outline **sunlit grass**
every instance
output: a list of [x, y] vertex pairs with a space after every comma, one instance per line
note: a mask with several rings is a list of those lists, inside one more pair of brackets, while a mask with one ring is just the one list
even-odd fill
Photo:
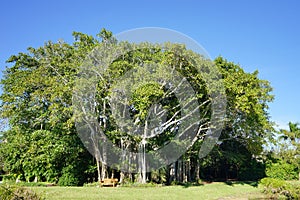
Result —
[[84, 187], [37, 187], [31, 188], [39, 193], [48, 200], [67, 199], [73, 200], [76, 199], [102, 199], [113, 199], [117, 200], [120, 199], [124, 200], [129, 199], [134, 199], [136, 200], [141, 199], [145, 200], [162, 199], [217, 199], [221, 198], [230, 199], [238, 199], [259, 198], [263, 197], [259, 189], [248, 184], [231, 184], [231, 185], [223, 183], [212, 183], [210, 184], [205, 184], [201, 186], [183, 187], [185, 186], [173, 186], [151, 187], [118, 187], [114, 188]]

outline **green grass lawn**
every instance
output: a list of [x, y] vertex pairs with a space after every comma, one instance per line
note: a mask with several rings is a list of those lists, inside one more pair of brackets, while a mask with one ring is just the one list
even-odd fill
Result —
[[131, 199], [136, 200], [141, 199], [145, 200], [149, 199], [153, 200], [162, 199], [195, 199], [199, 200], [204, 199], [204, 200], [215, 199], [256, 199], [265, 197], [260, 192], [259, 188], [246, 184], [239, 183], [230, 185], [223, 183], [213, 183], [209, 184], [205, 184], [201, 186], [193, 186], [189, 187], [179, 186], [172, 186], [150, 187], [115, 187], [117, 188], [107, 187], [102, 188], [94, 187], [36, 187], [30, 188], [37, 192], [47, 199], [45, 200], [68, 199], [89, 199], [93, 200], [106, 199], [122, 200]]

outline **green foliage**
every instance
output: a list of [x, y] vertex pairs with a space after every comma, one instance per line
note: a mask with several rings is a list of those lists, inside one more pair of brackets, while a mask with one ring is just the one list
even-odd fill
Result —
[[[1, 139], [6, 142], [0, 143], [0, 165], [8, 174], [14, 174], [22, 180], [32, 181], [35, 177], [40, 181], [56, 182], [60, 185], [81, 185], [95, 174], [95, 163], [81, 142], [77, 134], [74, 121], [76, 117], [73, 113], [72, 97], [77, 73], [82, 62], [93, 49], [102, 45], [114, 44], [131, 49], [137, 49], [119, 57], [113, 61], [104, 74], [104, 79], [99, 80], [96, 93], [97, 104], [95, 110], [99, 117], [99, 124], [111, 141], [118, 147], [131, 152], [136, 152], [142, 137], [134, 135], [130, 131], [120, 131], [115, 120], [110, 111], [110, 103], [106, 101], [108, 95], [112, 94], [114, 84], [129, 70], [154, 63], [159, 67], [151, 73], [143, 68], [135, 71], [132, 78], [139, 80], [144, 76], [150, 79], [132, 86], [132, 81], [124, 82], [124, 86], [131, 86], [131, 92], [132, 98], [130, 104], [131, 114], [136, 124], [143, 125], [150, 114], [149, 110], [154, 103], [161, 104], [162, 109], [168, 110], [166, 120], [170, 120], [163, 132], [149, 140], [146, 147], [148, 152], [159, 149], [173, 138], [182, 120], [179, 111], [178, 101], [173, 92], [154, 81], [169, 75], [162, 66], [168, 66], [186, 78], [195, 91], [197, 100], [200, 104], [201, 125], [204, 129], [209, 128], [211, 115], [211, 98], [205, 83], [205, 77], [216, 75], [209, 69], [210, 63], [200, 55], [187, 49], [184, 45], [167, 43], [168, 51], [161, 46], [147, 43], [139, 44], [119, 43], [112, 38], [112, 33], [103, 29], [98, 35], [100, 41], [92, 36], [77, 32], [72, 33], [75, 39], [73, 45], [60, 41], [56, 43], [48, 42], [43, 46], [38, 48], [29, 47], [27, 52], [12, 56], [6, 61], [12, 65], [6, 69], [2, 81], [3, 91], [0, 97], [1, 103], [0, 110], [2, 118], [8, 119], [10, 130], [4, 131]], [[261, 153], [265, 138], [269, 137], [272, 128], [267, 111], [269, 102], [273, 100], [272, 89], [267, 81], [258, 79], [258, 72], [247, 73], [239, 66], [220, 57], [213, 61], [222, 74], [227, 97], [227, 107], [224, 130], [221, 137], [221, 145], [217, 145], [210, 156], [200, 161], [197, 158], [201, 143], [205, 137], [205, 131], [200, 132], [194, 145], [184, 157], [191, 162], [189, 171], [193, 172], [200, 162], [201, 168], [214, 170], [221, 177], [235, 176], [244, 179], [252, 177], [246, 171], [255, 169], [258, 165], [252, 157]], [[167, 172], [160, 170], [151, 173], [151, 180], [158, 183], [167, 182]], [[200, 74], [188, 59], [204, 67]], [[211, 88], [212, 92], [219, 86], [220, 82], [216, 81]], [[261, 176], [261, 171], [257, 171], [255, 179]], [[159, 107], [154, 107], [156, 111], [161, 111]]]
[[3, 179], [1, 180], [4, 182], [15, 182], [17, 178], [17, 174], [5, 174], [7, 175], [2, 175]]
[[266, 174], [268, 177], [277, 179], [282, 180], [294, 180], [298, 178], [297, 168], [298, 167], [294, 165], [286, 162], [284, 161], [280, 161], [276, 163], [273, 163], [271, 162], [267, 164], [266, 170]]
[[[264, 177], [265, 177], [265, 162], [260, 156], [256, 156], [256, 158], [253, 158], [253, 155], [247, 147], [247, 146], [234, 139], [227, 138], [227, 140], [224, 140], [220, 145], [216, 145], [210, 154], [206, 157], [202, 159], [201, 164], [201, 170], [202, 174], [201, 178], [208, 180], [221, 180], [234, 179], [244, 181], [256, 181]], [[225, 132], [221, 137], [221, 141], [223, 136], [223, 135], [228, 133]]]
[[247, 162], [243, 162], [240, 169], [238, 173], [238, 179], [244, 181], [256, 181], [261, 179], [265, 177], [266, 176], [265, 171], [266, 166], [265, 165], [265, 161], [261, 160], [254, 159], [252, 158]]
[[70, 166], [65, 167], [62, 172], [62, 176], [60, 176], [58, 183], [59, 186], [77, 186], [81, 183], [80, 182], [79, 178], [80, 174], [74, 172], [75, 169], [74, 168], [71, 164]]
[[300, 137], [300, 132], [299, 123], [295, 123], [289, 122], [288, 126], [290, 126], [288, 130], [281, 129], [278, 133], [276, 140], [277, 149], [272, 151], [268, 152], [268, 160], [266, 170], [266, 175], [271, 178], [274, 178], [282, 180], [300, 180], [300, 145], [299, 141]]
[[282, 180], [271, 178], [265, 178], [260, 181], [260, 184], [263, 188], [263, 192], [269, 195], [270, 198], [275, 199], [299, 199], [300, 197], [300, 183], [298, 182], [290, 182]]
[[258, 71], [251, 73], [245, 72], [239, 65], [229, 62], [221, 57], [215, 58], [215, 63], [222, 75], [227, 98], [227, 107], [225, 125], [219, 140], [219, 144], [217, 144], [209, 155], [201, 160], [201, 178], [211, 180], [224, 180], [228, 179], [249, 180], [257, 180], [265, 176], [265, 159], [262, 158], [263, 146], [272, 136], [274, 130], [270, 121], [268, 111], [268, 102], [273, 101], [273, 95], [270, 94], [272, 90], [269, 81], [258, 79]]
[[161, 169], [151, 171], [151, 181], [153, 181], [155, 183], [161, 183], [161, 184], [166, 182], [167, 181], [166, 176], [166, 172], [165, 168], [161, 168]]
[[33, 191], [27, 188], [22, 187], [14, 185], [1, 184], [0, 187], [0, 199], [3, 200], [40, 200], [45, 199], [41, 197]]
[[72, 173], [65, 172], [59, 179], [58, 184], [60, 186], [75, 186], [79, 185], [79, 181], [77, 176], [76, 178], [76, 175]]
[[[48, 42], [43, 46], [38, 48], [28, 48], [28, 52], [11, 56], [7, 62], [13, 65], [6, 69], [1, 83], [3, 87], [3, 91], [1, 95], [1, 117], [9, 120], [10, 129], [3, 132], [3, 139], [5, 142], [0, 143], [0, 157], [4, 163], [3, 167], [6, 172], [19, 175], [22, 180], [31, 181], [36, 178], [41, 181], [57, 182], [65, 165], [70, 165], [79, 160], [87, 164], [92, 157], [87, 152], [77, 135], [75, 130], [73, 114], [71, 103], [72, 91], [73, 83], [76, 76], [78, 67], [86, 55], [98, 42], [93, 37], [80, 33], [74, 32], [75, 42], [71, 45], [61, 41], [56, 43]], [[83, 166], [82, 171], [78, 172], [84, 175], [85, 168]]]
[[229, 62], [221, 57], [215, 58], [215, 63], [218, 67], [223, 77], [226, 90], [227, 102], [227, 119], [224, 130], [225, 134], [224, 137], [234, 138], [242, 144], [245, 145], [250, 152], [255, 155], [259, 155], [263, 151], [262, 144], [264, 144], [268, 138], [271, 138], [274, 131], [273, 126], [269, 119], [270, 117], [268, 113], [268, 102], [272, 102], [274, 97], [271, 93], [273, 89], [268, 81], [259, 79], [257, 70], [252, 73], [246, 73], [239, 65]]

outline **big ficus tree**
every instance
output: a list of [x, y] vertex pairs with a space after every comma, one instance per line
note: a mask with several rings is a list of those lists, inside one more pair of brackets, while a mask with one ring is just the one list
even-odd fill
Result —
[[[7, 173], [16, 174], [19, 178], [30, 181], [34, 179], [59, 182], [66, 185], [81, 184], [91, 178], [99, 180], [117, 173], [121, 180], [125, 175], [123, 166], [127, 167], [127, 176], [133, 178], [129, 168], [138, 166], [136, 181], [144, 182], [148, 179], [156, 181], [167, 181], [163, 176], [180, 181], [193, 181], [201, 176], [201, 167], [213, 166], [223, 168], [223, 161], [228, 165], [233, 165], [239, 168], [245, 164], [250, 156], [260, 154], [265, 140], [272, 133], [272, 126], [268, 114], [268, 103], [273, 100], [272, 89], [267, 81], [259, 79], [257, 71], [250, 73], [245, 72], [240, 66], [219, 57], [212, 62], [181, 44], [154, 44], [148, 43], [134, 44], [115, 40], [110, 32], [103, 29], [95, 38], [85, 34], [74, 32], [75, 41], [72, 45], [61, 41], [56, 43], [48, 42], [40, 48], [28, 48], [28, 52], [11, 56], [7, 62], [11, 64], [3, 73], [1, 100], [1, 117], [9, 121], [9, 128], [3, 132], [0, 147], [0, 155]], [[161, 148], [174, 139], [174, 151], [181, 149], [187, 137], [176, 137], [179, 127], [184, 127], [184, 131], [197, 128], [187, 152], [165, 167], [146, 173], [145, 156], [141, 157], [123, 154], [122, 165], [108, 166], [108, 161], [116, 152], [106, 149], [105, 145], [98, 145], [107, 139], [122, 152], [146, 152], [152, 155], [153, 163], [165, 158], [155, 153]], [[219, 141], [215, 143], [212, 153], [204, 158], [199, 158], [199, 151], [206, 137], [210, 137], [207, 131], [214, 126], [210, 123], [212, 112], [212, 92], [221, 85], [224, 89], [226, 111], [219, 120], [224, 124]], [[117, 49], [131, 49], [115, 57], [104, 70], [99, 58], [95, 57], [95, 49], [102, 48], [112, 44]], [[184, 83], [173, 79], [178, 73], [193, 90], [193, 98], [177, 98], [184, 95], [184, 91], [177, 91], [175, 86], [169, 80], [174, 81], [179, 85]], [[82, 141], [77, 132], [75, 121], [87, 124], [87, 139]], [[207, 67], [212, 64], [218, 70], [221, 79], [216, 81], [208, 87], [206, 76], [212, 77], [216, 74]], [[96, 73], [96, 79], [80, 84], [80, 77], [85, 77], [85, 73]], [[82, 94], [82, 88], [89, 83], [94, 83], [95, 92]], [[88, 57], [93, 64], [88, 72], [79, 71]], [[89, 103], [89, 97], [74, 104], [74, 98], [94, 95]], [[195, 63], [201, 65], [203, 70], [199, 72], [195, 67]], [[198, 104], [194, 109], [187, 109], [193, 102]], [[200, 119], [192, 118], [195, 112], [201, 115]], [[78, 113], [74, 112], [74, 106], [83, 109]], [[92, 111], [94, 115], [88, 116], [87, 111]], [[90, 122], [92, 116], [96, 126]], [[192, 123], [185, 125], [188, 118]], [[110, 55], [106, 55], [108, 60]], [[89, 147], [89, 151], [84, 147]]]

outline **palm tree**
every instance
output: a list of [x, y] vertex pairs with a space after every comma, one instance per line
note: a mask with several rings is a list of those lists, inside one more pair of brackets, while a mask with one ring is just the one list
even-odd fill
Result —
[[289, 122], [289, 130], [287, 130], [281, 129], [280, 131], [283, 135], [282, 134], [281, 138], [286, 140], [289, 139], [290, 139], [292, 143], [298, 142], [296, 140], [300, 138], [300, 132], [299, 123], [295, 123]]
[[295, 123], [289, 122], [289, 130], [287, 130], [281, 129], [280, 132], [282, 134], [280, 138], [278, 139], [289, 140], [290, 140], [292, 145], [295, 147], [294, 155], [295, 159], [296, 164], [297, 162], [299, 174], [298, 176], [300, 182], [300, 130], [299, 123]]

